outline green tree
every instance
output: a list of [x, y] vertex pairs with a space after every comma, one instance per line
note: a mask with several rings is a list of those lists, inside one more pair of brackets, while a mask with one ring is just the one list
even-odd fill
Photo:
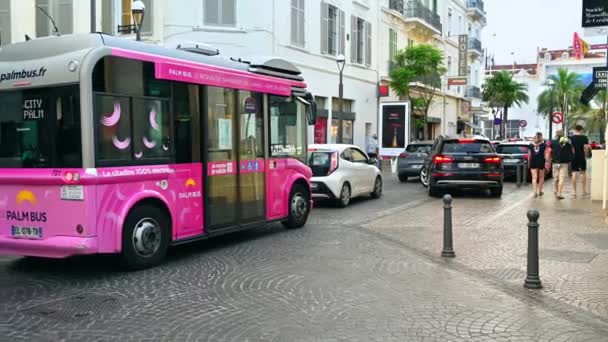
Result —
[[399, 97], [404, 98], [409, 100], [411, 104], [413, 113], [421, 115], [422, 119], [423, 133], [423, 139], [427, 139], [426, 127], [429, 110], [436, 92], [441, 88], [441, 76], [447, 71], [443, 64], [443, 52], [430, 44], [418, 44], [406, 48], [398, 52], [395, 57], [394, 66], [390, 72], [391, 82], [391, 87]]
[[511, 73], [507, 71], [499, 71], [485, 81], [482, 95], [483, 101], [487, 102], [492, 107], [502, 108], [502, 116], [500, 134], [502, 139], [506, 137], [505, 126], [508, 119], [508, 109], [515, 105], [520, 106], [524, 103], [528, 103], [529, 97], [527, 94], [527, 85], [513, 80], [513, 77]]
[[591, 106], [578, 107], [581, 109], [571, 115], [571, 120], [577, 122], [582, 121], [587, 132], [595, 132], [599, 133], [601, 142], [604, 142], [604, 132], [606, 125], [606, 115], [608, 115], [608, 108], [606, 108], [606, 102], [608, 94], [607, 90], [602, 90], [593, 98]]
[[581, 104], [579, 100], [585, 87], [581, 79], [581, 75], [564, 68], [559, 68], [557, 74], [552, 75], [548, 78], [549, 88], [542, 92], [538, 97], [538, 106], [537, 111], [544, 116], [549, 115], [551, 110], [559, 109], [565, 116], [564, 127], [567, 129], [568, 116], [587, 111], [587, 109]]

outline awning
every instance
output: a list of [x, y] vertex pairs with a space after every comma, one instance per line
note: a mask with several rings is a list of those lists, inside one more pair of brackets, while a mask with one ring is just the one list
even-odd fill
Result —
[[440, 118], [427, 116], [427, 123], [438, 124], [442, 123]]

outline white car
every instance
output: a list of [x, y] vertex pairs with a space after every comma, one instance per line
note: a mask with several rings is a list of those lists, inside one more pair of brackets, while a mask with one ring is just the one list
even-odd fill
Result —
[[334, 200], [342, 207], [346, 207], [354, 197], [371, 195], [372, 198], [378, 198], [382, 195], [383, 183], [381, 172], [361, 149], [354, 145], [338, 144], [316, 144], [309, 146], [309, 165], [312, 170], [311, 186], [313, 199], [327, 199]]

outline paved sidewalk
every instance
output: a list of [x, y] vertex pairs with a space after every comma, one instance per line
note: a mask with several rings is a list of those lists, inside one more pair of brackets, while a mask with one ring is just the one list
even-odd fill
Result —
[[[484, 197], [456, 196], [453, 203], [454, 245], [457, 257], [445, 262], [455, 268], [482, 278], [499, 285], [504, 284], [513, 292], [532, 296], [546, 305], [573, 316], [580, 314], [608, 324], [608, 228], [599, 204], [591, 202], [588, 196], [575, 199], [568, 192], [566, 200], [558, 201], [553, 197], [551, 182], [543, 199], [533, 199], [531, 185], [518, 189], [512, 184], [507, 185], [503, 198], [497, 202]], [[442, 247], [443, 214], [442, 201], [438, 199], [364, 225], [364, 229], [371, 230], [432, 258], [439, 258]], [[538, 209], [541, 213], [539, 234], [540, 244], [540, 271], [544, 290], [524, 290], [522, 286], [525, 277], [527, 244], [526, 212], [530, 209]]]

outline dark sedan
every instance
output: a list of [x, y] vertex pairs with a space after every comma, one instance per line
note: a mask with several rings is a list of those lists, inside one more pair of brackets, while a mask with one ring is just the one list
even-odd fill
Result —
[[[529, 156], [529, 142], [522, 141], [520, 142], [504, 142], [500, 144], [496, 147], [496, 152], [503, 157], [503, 161], [505, 177], [511, 178], [515, 178], [517, 174], [517, 167], [523, 163], [526, 165], [525, 169], [527, 170], [527, 165]], [[532, 179], [529, 176], [528, 179]]]
[[398, 177], [401, 182], [406, 182], [409, 177], [419, 177], [422, 167], [427, 164], [429, 155], [433, 145], [433, 141], [425, 141], [423, 142], [414, 142], [409, 144], [406, 148], [404, 152], [399, 155], [398, 160]]

